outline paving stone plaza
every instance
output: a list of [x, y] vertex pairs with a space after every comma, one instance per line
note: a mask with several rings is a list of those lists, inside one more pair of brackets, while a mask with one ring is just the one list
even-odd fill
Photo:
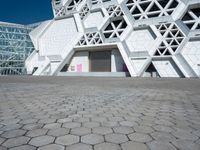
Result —
[[0, 77], [0, 150], [75, 150], [200, 150], [200, 80], [194, 79], [152, 79], [112, 78], [82, 78], [60, 77]]

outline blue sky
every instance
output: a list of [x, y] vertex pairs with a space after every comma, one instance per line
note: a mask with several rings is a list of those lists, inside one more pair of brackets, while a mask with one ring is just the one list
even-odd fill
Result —
[[53, 17], [52, 9], [51, 4], [51, 0], [1, 0], [0, 7], [0, 21], [15, 23], [24, 24], [29, 24], [42, 21], [45, 20], [52, 19]]

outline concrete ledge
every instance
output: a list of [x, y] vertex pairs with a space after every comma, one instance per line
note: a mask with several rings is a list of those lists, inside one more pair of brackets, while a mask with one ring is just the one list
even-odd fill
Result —
[[68, 72], [62, 73], [64, 72], [60, 72], [59, 71], [58, 76], [68, 76], [83, 77], [127, 77], [129, 74], [126, 72], [84, 72], [80, 73], [74, 72]]

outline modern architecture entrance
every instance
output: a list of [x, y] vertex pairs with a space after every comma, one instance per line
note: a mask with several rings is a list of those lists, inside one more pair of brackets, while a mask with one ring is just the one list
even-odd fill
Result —
[[89, 52], [90, 66], [90, 72], [111, 72], [111, 51], [97, 51], [93, 52]]

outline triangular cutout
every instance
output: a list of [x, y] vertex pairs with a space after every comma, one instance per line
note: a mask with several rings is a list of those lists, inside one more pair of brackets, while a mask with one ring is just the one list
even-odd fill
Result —
[[162, 0], [160, 1], [157, 2], [163, 7], [161, 8], [165, 8], [169, 1], [167, 0]]
[[143, 75], [143, 76], [152, 77], [160, 77], [160, 76], [158, 72], [152, 62], [150, 64], [145, 71]]
[[155, 4], [157, 3], [154, 3], [150, 10], [149, 11], [149, 12], [160, 11], [160, 8]]
[[196, 28], [196, 29], [200, 29], [200, 24], [198, 24]]
[[187, 12], [182, 19], [182, 21], [186, 21], [193, 20], [193, 19], [189, 13]]
[[147, 2], [145, 3], [141, 3], [140, 6], [144, 12], [146, 10], [151, 2]]
[[147, 60], [147, 58], [132, 58], [131, 60], [134, 66], [134, 68], [137, 73], [141, 72]]
[[136, 6], [132, 13], [132, 15], [141, 14], [141, 13], [137, 6]]
[[177, 7], [179, 3], [175, 0], [173, 0], [173, 1], [170, 6], [169, 9], [176, 8]]
[[191, 23], [187, 23], [186, 26], [190, 29], [192, 29], [193, 25], [194, 27], [195, 22]]
[[157, 56], [160, 56], [161, 55], [158, 50], [157, 50], [155, 54], [153, 55]]
[[112, 30], [113, 30], [113, 28], [111, 24], [110, 24], [106, 27], [105, 31]]
[[171, 54], [168, 49], [167, 49], [163, 55], [166, 56], [172, 55]]

